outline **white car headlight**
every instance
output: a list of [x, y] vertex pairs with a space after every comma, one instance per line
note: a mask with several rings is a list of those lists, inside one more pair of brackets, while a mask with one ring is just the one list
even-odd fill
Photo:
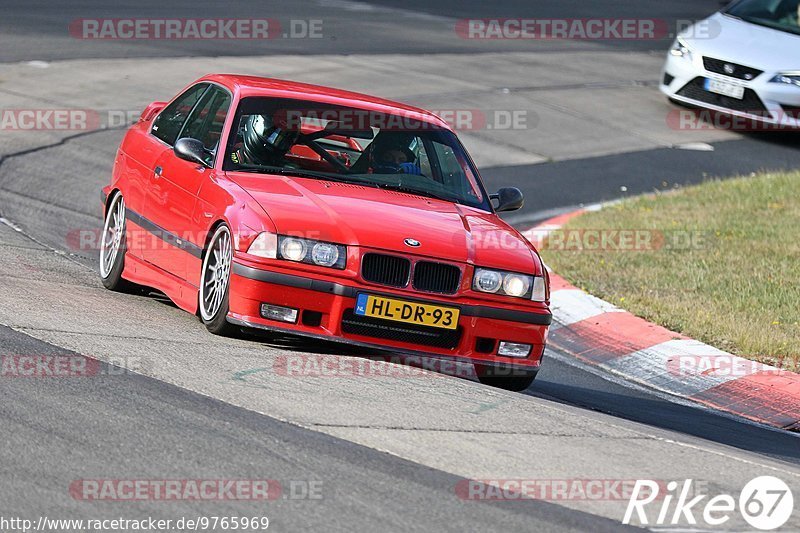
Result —
[[773, 83], [787, 84], [794, 85], [800, 87], [800, 73], [794, 72], [792, 73], [780, 73], [771, 79], [770, 82]]
[[519, 275], [515, 274], [510, 274], [505, 276], [503, 283], [503, 290], [508, 296], [520, 297], [524, 296], [528, 291], [532, 281], [530, 276]]
[[475, 273], [473, 286], [475, 290], [488, 293], [495, 293], [499, 291], [502, 285], [503, 278], [502, 273], [479, 268]]
[[346, 246], [337, 244], [274, 234], [269, 232], [262, 232], [253, 242], [250, 246], [247, 253], [256, 256], [271, 259], [280, 259], [340, 269], [344, 269], [346, 265]]
[[504, 295], [519, 298], [529, 299], [535, 301], [545, 301], [545, 278], [510, 272], [499, 271], [481, 268], [476, 268], [473, 280], [473, 290], [480, 292]]
[[280, 245], [280, 249], [281, 257], [288, 260], [298, 262], [302, 261], [306, 258], [308, 247], [305, 241], [301, 239], [282, 237]]
[[312, 247], [312, 261], [317, 265], [329, 267], [333, 266], [338, 262], [339, 256], [339, 250], [337, 246], [329, 243], [318, 242]]
[[345, 269], [347, 256], [346, 249], [344, 245], [286, 236], [279, 236], [279, 244], [278, 248], [279, 252], [278, 258], [296, 262], [301, 262], [326, 267], [341, 269]]
[[671, 48], [669, 53], [673, 56], [682, 57], [691, 61], [692, 59], [692, 51], [691, 49], [682, 38], [678, 37], [673, 44]]

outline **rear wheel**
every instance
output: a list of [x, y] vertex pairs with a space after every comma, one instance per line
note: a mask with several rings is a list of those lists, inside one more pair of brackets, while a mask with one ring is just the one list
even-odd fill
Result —
[[526, 390], [535, 380], [538, 370], [530, 372], [520, 370], [516, 368], [504, 368], [475, 364], [475, 370], [480, 383], [490, 386], [506, 390], [518, 392]]
[[126, 208], [122, 193], [116, 192], [106, 212], [100, 249], [99, 266], [101, 281], [107, 289], [120, 292], [128, 291], [134, 286], [122, 278], [122, 273], [124, 269], [124, 261], [126, 253]]
[[199, 297], [199, 308], [200, 318], [210, 332], [219, 335], [229, 336], [235, 331], [234, 327], [226, 321], [229, 308], [230, 277], [233, 253], [230, 229], [224, 224], [217, 228], [204, 255], [201, 274]]

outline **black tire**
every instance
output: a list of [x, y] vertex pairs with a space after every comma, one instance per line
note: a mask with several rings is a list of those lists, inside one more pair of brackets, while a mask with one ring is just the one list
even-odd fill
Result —
[[[101, 245], [99, 261], [100, 276], [103, 287], [116, 292], [131, 292], [136, 286], [122, 277], [127, 249], [126, 238], [127, 220], [125, 216], [125, 204], [121, 192], [116, 192], [108, 205], [104, 220], [103, 230], [101, 234]], [[117, 251], [109, 265], [106, 259], [111, 252], [107, 247], [106, 240], [109, 236], [109, 228], [113, 221], [115, 213], [121, 220], [121, 227], [117, 227], [115, 231], [119, 232], [119, 242]]]
[[[227, 314], [229, 310], [230, 284], [230, 265], [232, 265], [232, 245], [231, 232], [227, 225], [223, 224], [217, 227], [204, 253], [201, 270], [200, 289], [198, 293], [198, 313], [207, 330], [213, 334], [223, 336], [233, 336], [239, 329], [227, 322]], [[231, 262], [227, 269], [224, 292], [218, 307], [214, 309], [209, 309], [208, 303], [203, 301], [206, 296], [204, 289], [208, 281], [210, 263], [215, 260], [213, 251], [219, 239], [223, 238], [226, 234]]]
[[520, 370], [516, 368], [504, 368], [475, 364], [475, 370], [480, 383], [497, 388], [517, 392], [525, 391], [534, 381], [537, 375], [538, 371], [528, 372]]

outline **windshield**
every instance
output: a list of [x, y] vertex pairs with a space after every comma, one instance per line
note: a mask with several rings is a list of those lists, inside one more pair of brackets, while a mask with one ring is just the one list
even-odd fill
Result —
[[227, 148], [224, 169], [229, 170], [276, 174], [353, 183], [454, 202], [491, 211], [488, 197], [480, 182], [478, 173], [455, 135], [448, 130], [404, 116], [299, 100], [250, 97], [240, 102]]
[[800, 35], [800, 0], [741, 0], [734, 3], [722, 12], [752, 23]]

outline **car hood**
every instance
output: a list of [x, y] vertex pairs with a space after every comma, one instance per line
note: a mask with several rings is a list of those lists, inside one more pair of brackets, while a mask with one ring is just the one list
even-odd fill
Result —
[[[720, 13], [716, 13], [690, 30], [687, 36], [681, 36], [695, 53], [764, 70], [767, 74], [789, 70], [800, 70], [800, 54], [795, 53], [800, 47], [800, 36], [743, 21]], [[708, 30], [702, 29], [706, 23]]]
[[[385, 250], [398, 253], [416, 255], [507, 270], [541, 274], [541, 266], [531, 251], [531, 245], [516, 231], [494, 214], [449, 202], [357, 185], [312, 179], [230, 172], [228, 176], [250, 194], [266, 212], [280, 234], [303, 236], [307, 238]], [[413, 248], [405, 244], [406, 238], [420, 241], [420, 246]]]

